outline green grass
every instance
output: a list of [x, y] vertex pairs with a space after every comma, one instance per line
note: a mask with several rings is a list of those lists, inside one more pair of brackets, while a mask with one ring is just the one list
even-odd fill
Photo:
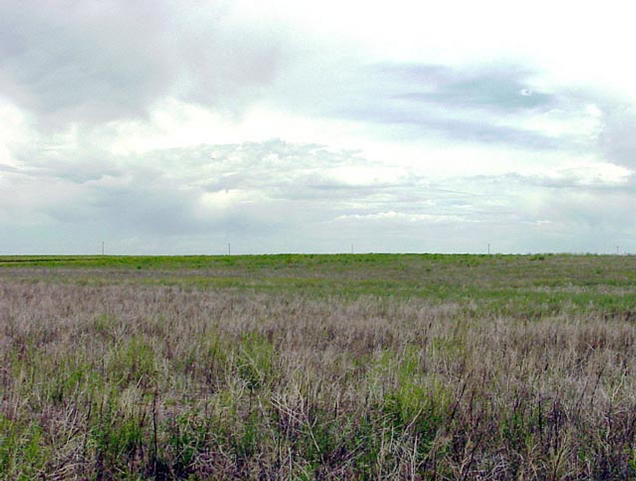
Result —
[[[314, 297], [338, 295], [350, 299], [362, 296], [417, 298], [439, 303], [456, 302], [471, 310], [481, 310], [504, 315], [532, 317], [585, 311], [595, 309], [607, 316], [632, 316], [634, 286], [636, 282], [636, 256], [516, 255], [364, 254], [313, 255], [281, 254], [253, 256], [0, 256], [0, 266], [12, 271], [18, 278], [25, 269], [29, 278], [92, 285], [124, 283], [191, 287], [197, 289], [231, 289], [269, 292], [291, 292]], [[35, 273], [28, 269], [37, 267], [44, 269]]]
[[150, 480], [293, 479], [561, 480], [636, 479], [636, 257], [551, 255], [501, 256], [368, 254], [364, 255], [308, 255], [160, 257], [0, 256], [0, 479]]

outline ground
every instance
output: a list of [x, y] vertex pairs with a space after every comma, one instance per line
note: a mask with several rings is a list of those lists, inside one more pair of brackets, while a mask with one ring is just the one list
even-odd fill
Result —
[[392, 479], [636, 479], [636, 256], [552, 255], [365, 255], [198, 256], [178, 257], [18, 257], [0, 257], [0, 479]]

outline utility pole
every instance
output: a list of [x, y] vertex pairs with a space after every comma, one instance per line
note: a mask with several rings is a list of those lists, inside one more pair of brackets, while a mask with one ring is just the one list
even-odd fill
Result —
[[231, 254], [231, 246], [229, 242], [228, 243], [228, 256], [232, 255]]
[[351, 254], [354, 254], [354, 247], [352, 242], [351, 247]]
[[104, 241], [102, 241], [101, 252], [102, 256], [103, 256], [105, 252], [104, 245]]
[[490, 254], [490, 243], [488, 243], [488, 249], [487, 250], [489, 256]]

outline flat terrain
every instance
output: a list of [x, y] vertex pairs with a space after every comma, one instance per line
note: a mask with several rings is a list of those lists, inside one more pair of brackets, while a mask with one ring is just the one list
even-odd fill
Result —
[[506, 256], [369, 254], [365, 255], [315, 255], [150, 257], [0, 256], [0, 479], [126, 479], [390, 479], [531, 480], [636, 479], [636, 256], [551, 255]]

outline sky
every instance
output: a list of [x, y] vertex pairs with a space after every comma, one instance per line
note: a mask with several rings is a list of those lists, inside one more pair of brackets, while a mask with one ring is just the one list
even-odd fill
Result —
[[168, 0], [3, 0], [0, 4], [0, 254], [98, 254], [104, 242], [106, 254], [224, 254], [230, 243], [232, 254], [370, 252], [515, 253], [545, 252], [636, 253], [636, 65], [633, 60], [633, 13], [628, 2], [520, 1], [450, 1], [443, 2], [328, 0], [214, 1]]

